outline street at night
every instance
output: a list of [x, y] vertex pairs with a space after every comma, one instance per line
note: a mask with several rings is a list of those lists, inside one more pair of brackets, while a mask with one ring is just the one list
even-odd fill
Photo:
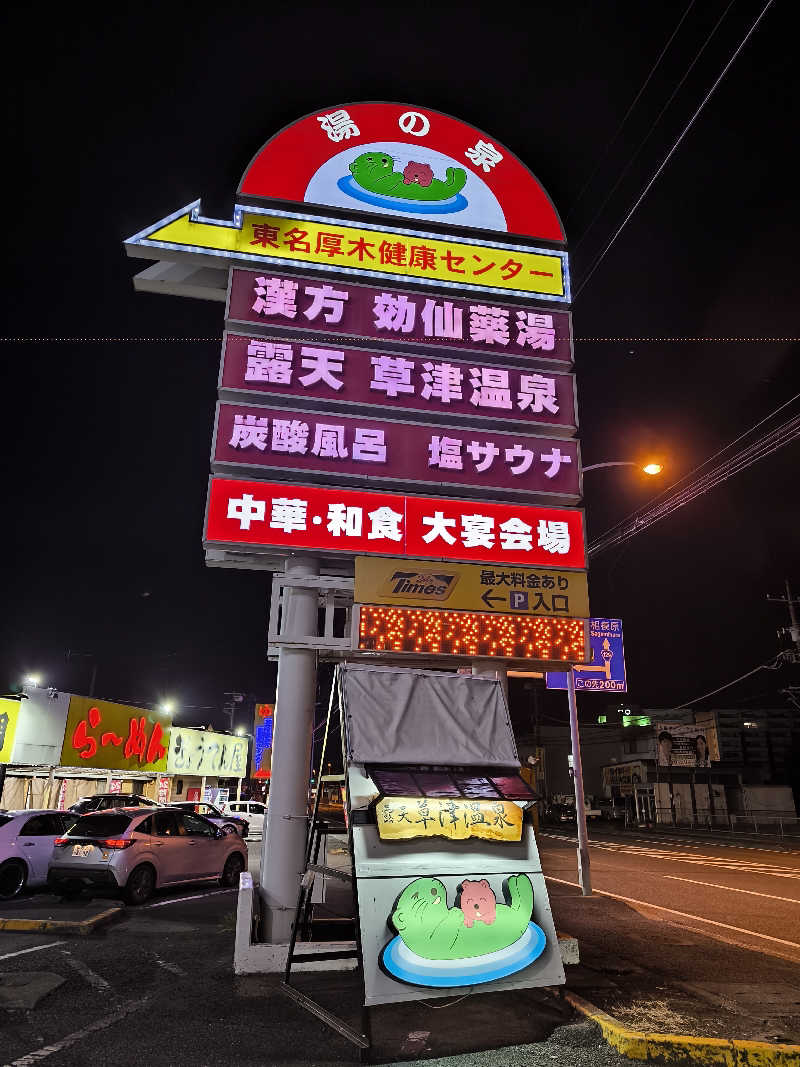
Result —
[[706, 1067], [800, 1067], [800, 327], [797, 320], [796, 19], [787, 0], [710, 0], [535, 3], [496, 12], [484, 3], [330, 6], [309, 5], [83, 8], [4, 4], [5, 213], [0, 654], [0, 1067], [238, 1067], [429, 1063], [435, 1067], [625, 1067], [644, 1062]]

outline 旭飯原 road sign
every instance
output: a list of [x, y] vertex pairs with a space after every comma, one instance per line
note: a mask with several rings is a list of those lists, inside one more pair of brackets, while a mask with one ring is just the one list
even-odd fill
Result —
[[433, 563], [404, 558], [362, 557], [355, 560], [354, 600], [358, 603], [421, 607], [426, 606], [456, 610], [584, 618], [590, 615], [586, 572], [553, 569], [463, 564]]
[[[627, 688], [622, 625], [621, 620], [590, 618], [589, 623], [589, 640], [591, 660], [588, 664], [574, 667], [573, 671], [576, 690], [616, 692], [625, 692]], [[546, 683], [548, 689], [567, 689], [567, 675], [562, 672], [547, 672]]]

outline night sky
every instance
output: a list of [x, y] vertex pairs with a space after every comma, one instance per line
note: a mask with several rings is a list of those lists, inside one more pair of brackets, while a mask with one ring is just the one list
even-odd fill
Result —
[[[218, 722], [223, 691], [236, 690], [271, 699], [275, 672], [265, 661], [268, 577], [205, 568], [201, 543], [223, 306], [133, 292], [131, 278], [148, 263], [125, 258], [122, 240], [199, 196], [206, 216], [229, 219], [239, 178], [256, 150], [282, 126], [318, 108], [361, 100], [397, 100], [450, 113], [487, 131], [532, 167], [566, 221], [574, 283], [582, 279], [764, 5], [750, 0], [696, 2], [616, 141], [608, 144], [685, 8], [686, 3], [568, 3], [553, 5], [230, 5], [216, 18], [199, 9], [106, 8], [101, 19], [69, 6], [47, 12], [20, 3], [6, 10], [6, 255], [3, 416], [5, 471], [0, 648], [4, 681], [34, 669], [56, 687], [85, 693], [96, 660], [98, 697], [145, 703], [170, 695], [182, 706], [179, 723]], [[800, 390], [797, 337], [797, 74], [792, 4], [775, 2], [695, 125], [573, 307], [584, 463], [660, 457], [674, 481]], [[601, 555], [589, 571], [593, 613], [624, 619], [631, 703], [670, 706], [709, 691], [774, 656], [786, 609], [765, 601], [789, 576], [800, 593], [798, 446], [795, 442], [619, 548]], [[619, 468], [587, 474], [585, 503], [591, 541], [658, 491], [633, 469]], [[716, 706], [781, 702], [782, 674], [762, 674], [724, 694]], [[656, 338], [789, 338], [781, 342], [647, 341]], [[696, 59], [659, 124], [653, 121]]]

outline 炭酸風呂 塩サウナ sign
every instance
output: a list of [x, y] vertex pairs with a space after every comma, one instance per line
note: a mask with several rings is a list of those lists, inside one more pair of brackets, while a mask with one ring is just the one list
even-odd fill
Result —
[[579, 509], [485, 502], [481, 503], [342, 488], [291, 485], [211, 477], [205, 525], [205, 546], [236, 546], [254, 550], [313, 551], [322, 555], [382, 555], [494, 563], [585, 568], [584, 517]]

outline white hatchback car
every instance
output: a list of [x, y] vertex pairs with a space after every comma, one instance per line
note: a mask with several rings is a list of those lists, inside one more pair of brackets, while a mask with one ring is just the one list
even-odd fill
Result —
[[15, 897], [26, 887], [35, 887], [46, 883], [49, 863], [55, 839], [63, 835], [76, 820], [74, 813], [48, 809], [28, 810], [0, 811], [0, 899], [5, 900]]
[[250, 837], [263, 835], [265, 817], [267, 813], [267, 806], [262, 802], [250, 800], [232, 800], [219, 805], [224, 814], [238, 815], [246, 819], [249, 825], [249, 833]]

